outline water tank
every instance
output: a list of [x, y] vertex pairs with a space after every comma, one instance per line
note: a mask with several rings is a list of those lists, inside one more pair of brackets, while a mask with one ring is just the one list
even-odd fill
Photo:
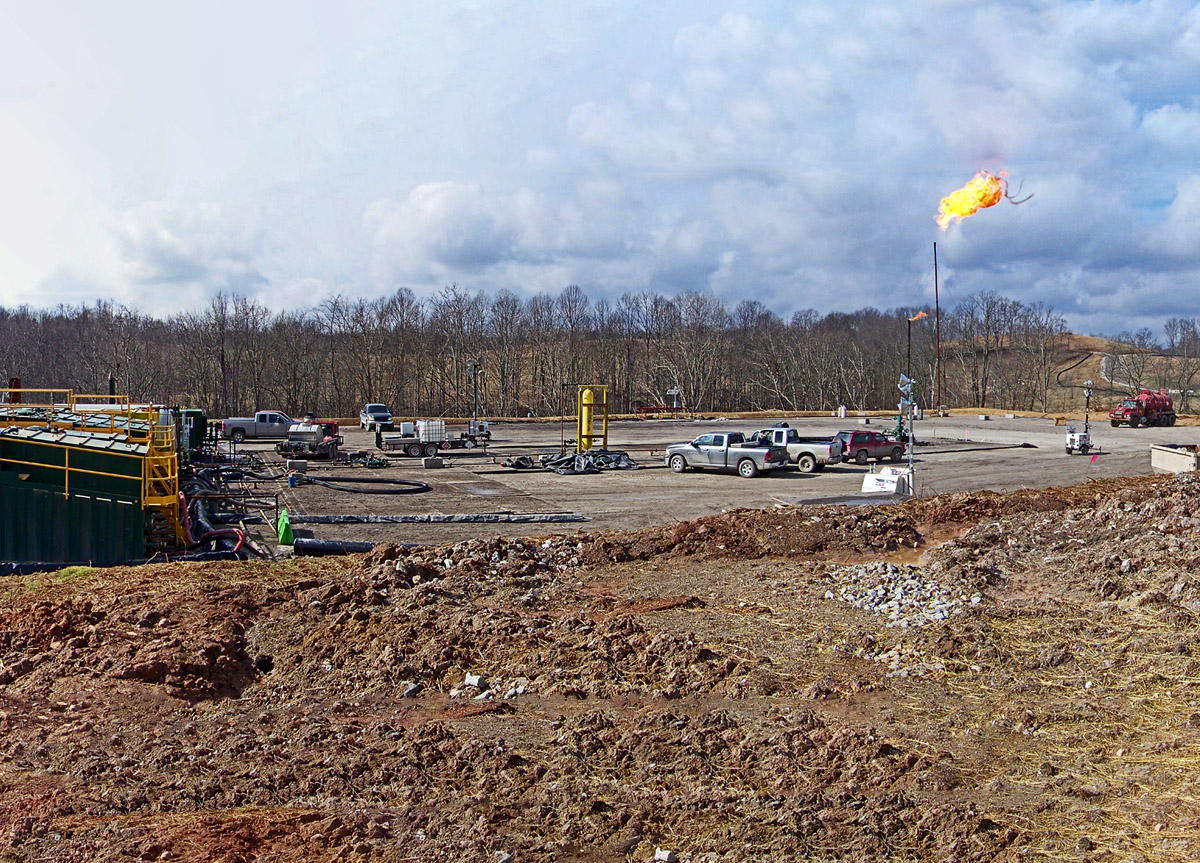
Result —
[[446, 440], [445, 421], [440, 419], [433, 420], [417, 420], [417, 428], [419, 439], [425, 442], [441, 442]]

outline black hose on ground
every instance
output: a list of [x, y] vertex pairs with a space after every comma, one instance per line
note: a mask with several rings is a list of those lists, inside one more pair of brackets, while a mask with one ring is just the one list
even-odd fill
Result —
[[221, 468], [222, 475], [232, 479], [239, 479], [244, 477], [248, 477], [262, 481], [270, 481], [284, 479], [288, 476], [286, 472], [277, 474], [262, 474], [243, 468]]
[[416, 524], [473, 523], [484, 524], [507, 523], [562, 523], [587, 521], [586, 517], [578, 513], [475, 513], [471, 514], [413, 514], [399, 515], [345, 514], [323, 515], [304, 514], [290, 515], [291, 524]]
[[[389, 495], [426, 492], [432, 490], [429, 485], [421, 481], [355, 476], [330, 476], [326, 479], [318, 479], [302, 473], [295, 474], [297, 486], [308, 483], [324, 486], [331, 489], [353, 493], [372, 494], [385, 494]], [[354, 488], [340, 483], [370, 484], [387, 486], [382, 488]]]
[[85, 566], [98, 569], [182, 561], [222, 561], [243, 560], [243, 556], [226, 550], [179, 554], [162, 552], [146, 559], [130, 560], [74, 562], [28, 562], [18, 563], [6, 562], [0, 563], [0, 576], [25, 575], [37, 573], [55, 572], [68, 567]]

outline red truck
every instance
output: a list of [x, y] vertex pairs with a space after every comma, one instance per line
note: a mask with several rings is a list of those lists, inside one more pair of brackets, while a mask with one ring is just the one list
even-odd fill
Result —
[[1173, 426], [1177, 420], [1173, 405], [1173, 401], [1167, 390], [1161, 389], [1156, 392], [1143, 388], [1137, 395], [1123, 399], [1109, 414], [1110, 422], [1113, 427], [1117, 427], [1124, 423], [1133, 428], [1143, 425], [1154, 426]]
[[865, 465], [871, 457], [881, 461], [888, 457], [894, 462], [900, 462], [906, 455], [905, 443], [878, 432], [844, 430], [839, 432], [834, 439], [843, 442], [843, 460]]

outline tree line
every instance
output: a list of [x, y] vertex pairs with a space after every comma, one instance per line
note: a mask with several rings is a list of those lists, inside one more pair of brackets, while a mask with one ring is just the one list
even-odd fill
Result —
[[[573, 412], [576, 384], [606, 384], [611, 413], [632, 413], [641, 406], [672, 405], [675, 391], [689, 414], [761, 410], [891, 409], [896, 406], [900, 373], [914, 379], [917, 403], [1052, 411], [1055, 377], [1068, 357], [1064, 317], [1041, 303], [1029, 305], [987, 291], [967, 297], [938, 316], [915, 307], [820, 314], [807, 309], [785, 318], [758, 301], [744, 300], [731, 307], [708, 292], [690, 292], [671, 297], [649, 291], [626, 294], [616, 301], [593, 299], [578, 285], [523, 298], [508, 290], [486, 293], [451, 284], [426, 300], [405, 287], [377, 300], [336, 296], [311, 309], [272, 311], [254, 299], [220, 294], [202, 308], [159, 319], [111, 302], [46, 309], [0, 309], [0, 372], [30, 388], [70, 388], [79, 393], [107, 393], [109, 374], [132, 400], [199, 407], [215, 418], [269, 408], [334, 417], [354, 416], [365, 401], [386, 402], [397, 416], [553, 416]], [[1195, 322], [1171, 322], [1169, 349], [1200, 355]], [[1148, 380], [1123, 368], [1114, 378]]]

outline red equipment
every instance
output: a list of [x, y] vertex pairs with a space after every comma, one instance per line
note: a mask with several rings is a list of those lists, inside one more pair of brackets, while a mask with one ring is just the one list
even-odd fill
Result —
[[1111, 426], [1117, 427], [1124, 423], [1133, 428], [1143, 425], [1158, 426], [1173, 426], [1177, 420], [1173, 407], [1173, 401], [1167, 390], [1161, 389], [1156, 392], [1143, 388], [1136, 396], [1126, 398], [1109, 413]]

